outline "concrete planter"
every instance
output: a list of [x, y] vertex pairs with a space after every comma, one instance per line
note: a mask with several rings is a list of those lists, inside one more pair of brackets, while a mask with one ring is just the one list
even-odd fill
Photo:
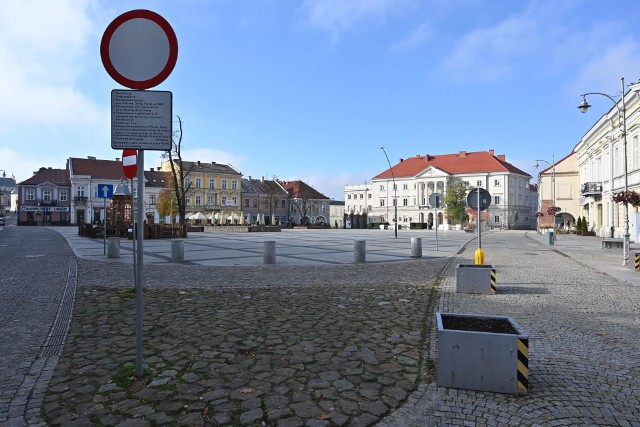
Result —
[[528, 390], [528, 337], [510, 317], [443, 313], [437, 313], [438, 341], [437, 386], [445, 387], [514, 394], [526, 394]]
[[456, 268], [456, 292], [464, 293], [487, 294], [496, 294], [496, 272], [493, 265], [475, 264], [459, 264]]

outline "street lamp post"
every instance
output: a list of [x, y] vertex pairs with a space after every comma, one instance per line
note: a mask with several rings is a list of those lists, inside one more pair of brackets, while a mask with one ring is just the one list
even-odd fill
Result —
[[[600, 95], [605, 97], [612, 101], [617, 109], [620, 122], [620, 127], [623, 144], [623, 164], [624, 186], [625, 195], [628, 190], [627, 156], [626, 122], [626, 115], [624, 81], [624, 76], [621, 79], [621, 98], [622, 108], [619, 106], [617, 101], [611, 96], [607, 94], [598, 92], [592, 92], [581, 94], [583, 101], [578, 107], [582, 113], [586, 113], [591, 106], [587, 103], [586, 98], [587, 95]], [[623, 266], [627, 266], [629, 258], [629, 243], [630, 239], [629, 228], [629, 212], [628, 203], [624, 203], [624, 227], [623, 250]], [[613, 181], [611, 184], [611, 191], [613, 194]]]
[[397, 187], [396, 185], [394, 173], [390, 163], [389, 159], [385, 150], [384, 147], [380, 147], [383, 151], [388, 162], [389, 166], [392, 176], [394, 191], [394, 224], [395, 238], [397, 239], [398, 220], [397, 209]]
[[536, 160], [536, 168], [540, 167], [539, 162], [543, 162], [552, 167], [552, 201], [553, 217], [553, 221], [552, 225], [554, 230], [554, 241], [555, 239], [556, 212], [555, 209], [556, 205], [555, 192], [556, 183], [555, 182], [555, 155], [552, 155], [552, 163], [542, 159]]

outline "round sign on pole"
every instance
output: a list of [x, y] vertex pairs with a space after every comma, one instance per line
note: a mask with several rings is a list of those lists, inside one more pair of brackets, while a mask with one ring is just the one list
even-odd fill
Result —
[[[467, 203], [471, 209], [478, 211], [478, 203], [480, 207], [480, 211], [486, 210], [491, 204], [491, 195], [486, 189], [482, 188], [478, 188], [474, 190], [471, 190], [467, 196]], [[480, 196], [478, 200], [478, 198], [478, 191]]]
[[434, 193], [429, 196], [429, 205], [432, 207], [436, 208], [440, 208], [442, 204], [443, 198], [443, 197], [441, 193]]
[[137, 170], [137, 151], [128, 149], [123, 151], [123, 156], [122, 161], [124, 174], [128, 179], [132, 179], [136, 176]]
[[100, 51], [102, 62], [107, 72], [115, 81], [128, 88], [139, 90], [149, 89], [162, 83], [171, 73], [177, 61], [178, 49], [177, 37], [171, 26], [163, 17], [156, 13], [148, 10], [139, 9], [127, 12], [119, 16], [111, 22], [105, 31], [101, 40]]

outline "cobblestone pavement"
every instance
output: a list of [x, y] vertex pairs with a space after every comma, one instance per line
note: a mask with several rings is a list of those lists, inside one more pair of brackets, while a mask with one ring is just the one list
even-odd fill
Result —
[[[609, 268], [596, 268], [620, 257], [612, 251], [595, 250], [583, 241], [567, 239], [565, 245], [547, 246], [540, 235], [498, 231], [482, 237], [487, 263], [497, 266], [497, 295], [472, 295], [455, 293], [455, 265], [473, 262], [474, 242], [454, 257], [381, 263], [293, 266], [225, 267], [164, 263], [145, 269], [145, 378], [131, 377], [135, 356], [135, 313], [131, 265], [78, 259], [76, 297], [71, 330], [48, 387], [40, 415], [49, 425], [255, 425], [302, 426], [361, 425], [402, 426], [461, 425], [604, 425], [640, 426], [640, 384], [638, 296], [640, 286], [634, 275]], [[435, 311], [509, 315], [529, 334], [529, 394], [519, 396], [436, 387], [437, 335], [433, 325]]]
[[[589, 266], [618, 260], [618, 253], [585, 247], [576, 252], [566, 249], [579, 244], [576, 236], [560, 236], [566, 240], [562, 250], [577, 256], [573, 258], [551, 246], [541, 244], [535, 233], [527, 233], [533, 239], [512, 232], [488, 234], [483, 240], [485, 263], [497, 266], [497, 295], [474, 295], [455, 292], [455, 268], [458, 263], [469, 263], [474, 249], [472, 244], [454, 263], [450, 263], [439, 291], [437, 311], [445, 312], [511, 316], [529, 335], [529, 391], [525, 396], [440, 388], [432, 381], [424, 381], [401, 408], [385, 418], [379, 426], [470, 425], [505, 426], [555, 426], [559, 425], [640, 426], [640, 341], [638, 337], [640, 330], [640, 278], [623, 281]], [[426, 358], [437, 364], [436, 338], [433, 330]]]
[[289, 267], [273, 266], [255, 268], [235, 267], [227, 268], [164, 264], [145, 270], [145, 377], [127, 386], [116, 380], [135, 360], [135, 303], [131, 289], [132, 266], [78, 260], [78, 287], [72, 328], [47, 394], [43, 410], [45, 419], [52, 425], [140, 425], [163, 424], [192, 425], [270, 425], [288, 426], [371, 425], [386, 413], [398, 407], [415, 388], [423, 371], [422, 354], [433, 308], [433, 283], [448, 260], [444, 258], [385, 264]]
[[57, 361], [57, 356], [66, 332], [69, 317], [58, 309], [62, 307], [71, 308], [66, 304], [62, 304], [66, 289], [73, 276], [70, 272], [70, 265], [75, 265], [75, 258], [62, 236], [51, 230], [27, 228], [22, 230], [10, 224], [1, 231], [0, 256], [2, 263], [2, 273], [0, 277], [0, 425], [18, 426], [44, 424], [39, 417], [46, 387]]

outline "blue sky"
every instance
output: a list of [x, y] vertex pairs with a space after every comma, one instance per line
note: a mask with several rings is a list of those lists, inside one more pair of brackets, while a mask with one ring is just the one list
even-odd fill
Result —
[[[556, 160], [568, 154], [599, 117], [614, 105], [604, 97], [589, 97], [593, 108], [585, 115], [576, 110], [583, 92], [601, 92], [619, 96], [621, 76], [630, 84], [640, 79], [640, 5], [637, 1], [565, 0], [241, 0], [159, 0], [153, 1], [79, 0], [0, 0], [0, 168], [22, 182], [41, 166], [63, 168], [67, 157], [95, 156], [106, 159], [121, 157], [121, 152], [110, 148], [110, 91], [123, 88], [104, 71], [98, 48], [106, 26], [121, 13], [134, 9], [151, 9], [170, 21], [180, 44], [177, 64], [171, 76], [155, 89], [173, 92], [173, 112], [184, 121], [184, 159], [231, 163], [246, 176], [304, 180], [329, 197], [343, 199], [343, 185], [363, 183], [389, 167], [380, 146], [384, 146], [392, 163], [409, 156], [492, 149], [535, 177], [535, 159]], [[146, 151], [145, 168], [159, 166], [159, 152]]]

